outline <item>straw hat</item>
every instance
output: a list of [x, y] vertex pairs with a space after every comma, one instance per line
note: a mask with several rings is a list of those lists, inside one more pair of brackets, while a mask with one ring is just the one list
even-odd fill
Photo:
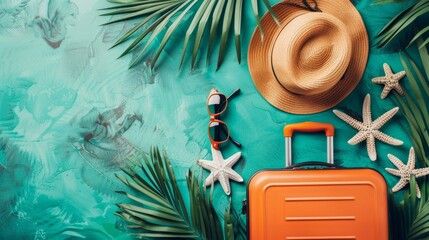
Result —
[[290, 0], [276, 4], [273, 9], [280, 22], [279, 27], [268, 13], [261, 18], [264, 34], [263, 41], [257, 28], [253, 34], [248, 51], [248, 63], [250, 72], [255, 85], [262, 96], [275, 107], [286, 112], [297, 114], [309, 114], [324, 111], [334, 106], [350, 94], [360, 80], [364, 72], [368, 55], [368, 36], [362, 19], [359, 13], [349, 0], [317, 0], [317, 5], [321, 12], [314, 12], [298, 6], [302, 4], [300, 0]]

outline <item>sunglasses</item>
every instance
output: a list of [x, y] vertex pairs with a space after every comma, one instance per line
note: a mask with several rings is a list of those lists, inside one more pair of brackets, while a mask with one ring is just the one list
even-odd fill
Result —
[[219, 145], [226, 142], [229, 140], [235, 145], [241, 149], [241, 144], [237, 141], [233, 139], [230, 135], [229, 129], [226, 123], [220, 120], [220, 115], [225, 112], [228, 105], [228, 101], [238, 94], [240, 91], [240, 89], [235, 90], [228, 98], [223, 94], [219, 93], [216, 89], [212, 89], [207, 99], [206, 105], [208, 112], [210, 116], [210, 121], [208, 127], [208, 134], [212, 145], [215, 149], [219, 150]]

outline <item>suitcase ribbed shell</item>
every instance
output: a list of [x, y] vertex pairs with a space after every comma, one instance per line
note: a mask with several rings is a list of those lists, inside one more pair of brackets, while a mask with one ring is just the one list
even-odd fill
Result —
[[388, 240], [387, 189], [385, 180], [377, 171], [370, 169], [301, 169], [299, 170], [274, 170], [262, 171], [254, 175], [248, 185], [248, 221], [249, 239], [266, 239], [273, 240], [277, 239], [298, 240], [324, 240], [328, 239], [343, 240], [357, 239], [362, 240]]

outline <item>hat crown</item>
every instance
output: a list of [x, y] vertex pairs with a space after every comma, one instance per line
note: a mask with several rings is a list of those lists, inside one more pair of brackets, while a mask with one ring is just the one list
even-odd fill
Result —
[[308, 44], [302, 49], [302, 53], [299, 60], [298, 64], [307, 69], [319, 69], [324, 64], [325, 60], [326, 59], [327, 59], [331, 56], [332, 52], [332, 47], [333, 45], [329, 43], [325, 44], [323, 44], [320, 46], [312, 44]]
[[299, 15], [285, 26], [279, 34], [274, 44], [272, 56], [273, 69], [280, 84], [289, 91], [296, 94], [305, 95], [313, 95], [326, 92], [337, 84], [346, 70], [351, 58], [351, 40], [347, 33], [346, 26], [339, 20], [335, 17], [327, 13], [315, 12]]

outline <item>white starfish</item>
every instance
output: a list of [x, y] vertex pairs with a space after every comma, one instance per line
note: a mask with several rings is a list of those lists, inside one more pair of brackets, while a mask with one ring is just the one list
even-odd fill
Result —
[[213, 185], [215, 181], [219, 181], [224, 191], [229, 196], [231, 192], [229, 181], [231, 179], [237, 182], [243, 182], [243, 178], [236, 172], [231, 167], [239, 160], [241, 156], [241, 152], [236, 153], [225, 160], [224, 159], [220, 150], [214, 149], [212, 145], [211, 149], [213, 158], [213, 161], [205, 160], [202, 159], [198, 160], [198, 164], [207, 170], [211, 171], [210, 175], [206, 178], [205, 182], [205, 186]]
[[388, 144], [397, 146], [403, 144], [403, 142], [399, 140], [389, 136], [383, 133], [379, 130], [384, 124], [394, 116], [399, 109], [398, 107], [393, 108], [376, 119], [377, 120], [372, 121], [370, 105], [370, 96], [368, 93], [364, 99], [362, 112], [363, 118], [363, 123], [338, 110], [333, 110], [334, 114], [341, 119], [359, 131], [359, 132], [347, 142], [352, 145], [355, 145], [365, 140], [367, 144], [367, 150], [369, 158], [374, 162], [377, 158], [375, 142], [375, 139], [377, 139]]
[[381, 77], [377, 77], [372, 79], [372, 82], [378, 84], [383, 84], [385, 85], [381, 94], [381, 99], [384, 99], [389, 94], [392, 89], [395, 89], [400, 95], [404, 94], [403, 90], [400, 85], [399, 82], [406, 74], [405, 70], [394, 74], [391, 69], [387, 63], [384, 63], [383, 66], [385, 74], [385, 76]]
[[[415, 169], [415, 153], [413, 147], [411, 147], [410, 150], [407, 164], [406, 165], [400, 160], [396, 157], [390, 154], [387, 155], [389, 159], [398, 169], [385, 168], [386, 171], [393, 175], [400, 177], [400, 179], [396, 185], [392, 189], [393, 192], [397, 192], [409, 183], [412, 174], [416, 178], [427, 175], [429, 174], [429, 167], [419, 169]], [[416, 189], [417, 197], [420, 198], [421, 194], [420, 189], [416, 183]]]

